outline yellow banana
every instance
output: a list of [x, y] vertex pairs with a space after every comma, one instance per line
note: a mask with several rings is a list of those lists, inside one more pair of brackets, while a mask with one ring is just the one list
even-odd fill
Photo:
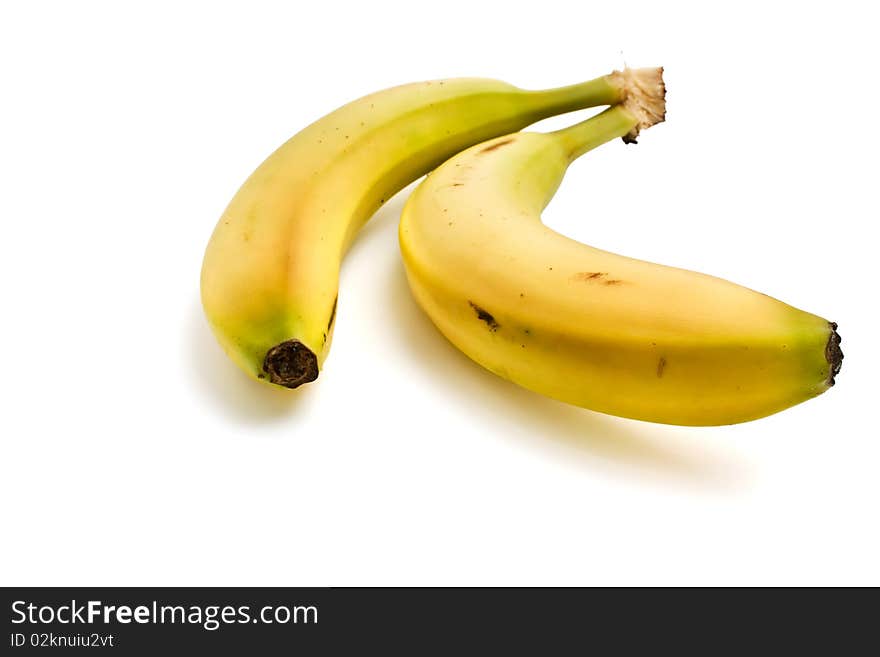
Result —
[[344, 106], [307, 127], [275, 151], [245, 182], [220, 218], [206, 250], [201, 277], [202, 303], [211, 327], [227, 354], [251, 377], [293, 389], [316, 378], [329, 349], [335, 317], [339, 269], [345, 251], [364, 222], [397, 191], [463, 148], [494, 136], [515, 131], [545, 117], [586, 107], [618, 103], [626, 94], [626, 75], [617, 72], [584, 83], [546, 91], [525, 91], [499, 81], [480, 79], [451, 79], [405, 85], [369, 95]]
[[711, 276], [640, 261], [599, 250], [564, 237], [541, 224], [540, 213], [552, 197], [573, 158], [615, 137], [633, 140], [639, 131], [664, 118], [662, 79], [640, 74], [634, 85], [643, 92], [585, 122], [551, 134], [521, 133], [501, 137], [467, 149], [438, 168], [413, 192], [404, 209], [398, 236], [413, 296], [443, 334], [469, 357], [498, 375], [539, 393], [604, 413], [656, 422], [686, 425], [734, 424], [768, 415], [822, 393], [833, 384], [842, 359], [836, 325], [757, 292]]

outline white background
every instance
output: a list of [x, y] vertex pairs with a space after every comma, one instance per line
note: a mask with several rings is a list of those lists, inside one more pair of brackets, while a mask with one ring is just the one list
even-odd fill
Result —
[[[446, 1], [435, 3], [188, 3], [6, 2], [0, 12], [0, 198], [3, 337], [0, 582], [7, 585], [880, 584], [877, 261], [877, 39], [871, 3], [703, 3], [687, 9], [670, 2], [487, 3]], [[197, 297], [201, 256], [215, 222], [240, 183], [276, 146], [311, 121], [359, 95], [400, 83], [446, 76], [488, 76], [533, 89], [568, 84], [603, 74], [624, 64], [666, 66], [669, 118], [630, 148], [616, 141], [576, 162], [544, 218], [569, 236], [612, 251], [721, 275], [839, 322], [846, 359], [836, 388], [819, 398], [767, 419], [727, 428], [682, 428], [619, 420], [538, 397], [484, 372], [444, 341], [410, 298], [399, 257], [395, 227], [405, 193], [392, 200], [368, 225], [344, 262], [334, 347], [319, 382], [289, 394], [249, 381], [227, 361], [206, 327]], [[545, 121], [538, 129], [568, 125], [574, 116]]]

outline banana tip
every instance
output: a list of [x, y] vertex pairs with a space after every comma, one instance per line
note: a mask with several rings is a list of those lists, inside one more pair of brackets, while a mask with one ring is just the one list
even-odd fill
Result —
[[268, 350], [264, 359], [263, 368], [271, 383], [292, 389], [315, 380], [319, 373], [317, 358], [313, 351], [298, 340], [292, 339], [281, 343]]
[[829, 324], [830, 329], [830, 333], [828, 341], [826, 345], [825, 356], [829, 366], [829, 370], [828, 383], [829, 387], [835, 385], [835, 378], [839, 373], [841, 369], [844, 356], [840, 346], [841, 342], [841, 338], [837, 330], [837, 324], [831, 321]]

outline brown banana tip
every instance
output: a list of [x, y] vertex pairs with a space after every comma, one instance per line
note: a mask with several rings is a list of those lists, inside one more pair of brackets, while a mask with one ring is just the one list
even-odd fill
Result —
[[263, 365], [263, 370], [268, 376], [270, 382], [287, 388], [293, 389], [317, 379], [319, 371], [317, 358], [313, 351], [298, 340], [293, 339], [280, 343], [267, 351]]
[[825, 355], [829, 368], [828, 383], [829, 387], [835, 385], [835, 378], [841, 370], [844, 355], [840, 347], [841, 342], [841, 338], [837, 330], [837, 324], [830, 321], [829, 326], [831, 330], [825, 350]]

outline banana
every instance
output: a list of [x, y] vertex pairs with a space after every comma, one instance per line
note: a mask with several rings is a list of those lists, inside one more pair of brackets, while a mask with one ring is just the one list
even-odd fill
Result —
[[392, 195], [461, 149], [497, 135], [516, 131], [542, 118], [586, 107], [618, 103], [626, 96], [628, 76], [619, 71], [584, 83], [543, 91], [525, 91], [499, 81], [483, 79], [448, 79], [405, 85], [360, 98], [315, 122], [287, 141], [257, 168], [238, 191], [219, 220], [205, 252], [201, 276], [201, 297], [208, 321], [225, 351], [250, 377], [293, 389], [316, 378], [330, 347], [336, 313], [339, 270], [345, 252], [362, 225]]
[[623, 257], [573, 241], [541, 224], [540, 215], [560, 183], [569, 164], [581, 154], [618, 136], [632, 142], [641, 130], [664, 119], [664, 89], [659, 75], [631, 74], [633, 93], [621, 104], [575, 126], [550, 134], [520, 133], [500, 137], [465, 150], [430, 174], [407, 200], [399, 228], [400, 247], [413, 296], [443, 335], [473, 360], [502, 377], [541, 394], [607, 414], [662, 423], [685, 425], [716, 425], [737, 423], [769, 415], [822, 393], [832, 385], [842, 360], [836, 324], [720, 278]]

